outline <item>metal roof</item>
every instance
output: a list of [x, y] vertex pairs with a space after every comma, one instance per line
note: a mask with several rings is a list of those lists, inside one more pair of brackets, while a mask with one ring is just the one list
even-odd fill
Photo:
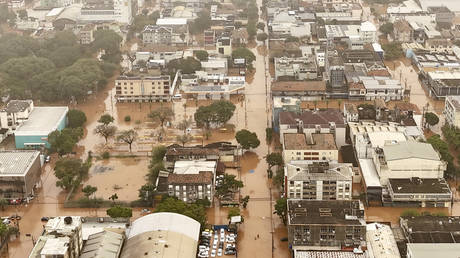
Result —
[[33, 163], [39, 156], [40, 152], [38, 151], [0, 151], [0, 176], [22, 175], [26, 175]]
[[408, 141], [404, 142], [400, 142], [397, 144], [386, 145], [382, 147], [387, 161], [404, 159], [415, 158], [432, 160], [439, 161], [440, 159], [439, 155], [434, 149], [431, 144], [413, 141]]
[[65, 117], [68, 111], [68, 107], [60, 106], [62, 107], [35, 107], [31, 113], [27, 121], [26, 121], [16, 130], [15, 135], [16, 136], [41, 135], [47, 135], [53, 131], [57, 130], [57, 128], [60, 123]]

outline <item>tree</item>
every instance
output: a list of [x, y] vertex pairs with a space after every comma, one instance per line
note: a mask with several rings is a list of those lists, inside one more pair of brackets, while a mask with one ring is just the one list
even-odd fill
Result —
[[439, 118], [436, 114], [431, 112], [427, 112], [424, 117], [425, 119], [426, 124], [430, 125], [428, 126], [430, 127], [435, 125], [439, 123]]
[[199, 12], [196, 19], [192, 22], [189, 28], [190, 28], [190, 33], [194, 34], [198, 34], [209, 28], [211, 24], [211, 18], [209, 12], [210, 11], [203, 10]]
[[283, 167], [279, 167], [276, 171], [274, 178], [273, 176], [273, 181], [274, 185], [275, 185], [282, 188], [284, 187], [284, 169]]
[[389, 60], [393, 60], [403, 57], [403, 50], [400, 42], [389, 42], [391, 43], [383, 44], [382, 47], [385, 52], [385, 59]]
[[3, 198], [1, 199], [0, 200], [0, 206], [2, 211], [4, 211], [6, 205], [7, 206], [9, 204], [8, 200]]
[[240, 209], [237, 207], [231, 207], [230, 209], [229, 207], [227, 218], [230, 219], [232, 218], [230, 217], [239, 216], [240, 216]]
[[287, 223], [287, 199], [285, 198], [281, 198], [277, 200], [275, 206], [275, 210], [274, 214], [277, 214], [281, 219], [284, 225], [288, 224]]
[[263, 30], [264, 30], [265, 26], [265, 23], [261, 22], [258, 22], [256, 27], [258, 28], [256, 29]]
[[82, 127], [87, 120], [87, 118], [84, 112], [80, 110], [75, 109], [71, 109], [67, 114], [68, 122], [68, 126], [72, 128]]
[[122, 41], [122, 37], [112, 30], [96, 30], [94, 37], [95, 39], [92, 44], [94, 50], [99, 50], [104, 49], [105, 53], [102, 58], [103, 60], [108, 61], [114, 63], [118, 63], [121, 59], [120, 45]]
[[95, 129], [94, 132], [96, 134], [102, 135], [100, 136], [104, 137], [106, 144], [108, 141], [108, 139], [116, 135], [117, 127], [112, 125], [99, 124]]
[[70, 158], [64, 158], [57, 161], [55, 166], [54, 173], [57, 179], [56, 186], [63, 188], [65, 190], [70, 190], [73, 186], [78, 186], [83, 178], [86, 177], [89, 169], [89, 164], [83, 164], [80, 159]]
[[241, 200], [242, 202], [243, 208], [246, 208], [249, 201], [250, 197], [251, 196], [247, 195]]
[[18, 10], [18, 17], [22, 20], [24, 20], [28, 18], [28, 14], [26, 9], [20, 9], [22, 10]]
[[269, 169], [276, 165], [277, 166], [281, 166], [283, 163], [283, 158], [281, 154], [276, 152], [272, 152], [266, 156], [266, 161], [269, 166]]
[[193, 140], [193, 137], [191, 135], [187, 134], [182, 134], [184, 135], [179, 135], [176, 137], [176, 141], [181, 143], [184, 148], [185, 144]]
[[82, 190], [82, 191], [87, 198], [88, 198], [95, 193], [98, 189], [99, 188], [89, 185], [85, 186]]
[[247, 150], [251, 148], [257, 148], [260, 144], [260, 142], [255, 132], [251, 132], [245, 129], [244, 129], [237, 132], [235, 137], [238, 143], [241, 145], [243, 149]]
[[206, 129], [210, 129], [213, 124], [219, 126], [226, 123], [233, 115], [234, 111], [236, 108], [234, 104], [229, 101], [223, 100], [213, 102], [211, 105], [205, 106], [200, 106], [194, 115], [194, 119], [199, 127], [203, 127]]
[[106, 212], [108, 216], [109, 216], [112, 218], [128, 218], [132, 217], [132, 209], [130, 208], [118, 206], [113, 206], [115, 207], [108, 208]]
[[181, 130], [185, 133], [188, 128], [193, 124], [193, 119], [192, 118], [186, 119], [185, 119], [178, 123], [177, 128]]
[[273, 128], [266, 128], [266, 140], [268, 144], [271, 144], [273, 138], [273, 134], [274, 134]]
[[418, 211], [413, 209], [408, 209], [410, 210], [406, 210], [401, 213], [401, 217], [417, 217], [421, 215]]
[[174, 115], [174, 113], [172, 109], [168, 107], [167, 107], [162, 106], [153, 111], [147, 116], [150, 118], [154, 120], [159, 120], [161, 125], [161, 127], [163, 127], [165, 122], [167, 121], [171, 121], [173, 119]]
[[291, 36], [289, 36], [285, 39], [285, 43], [295, 42], [299, 42], [301, 40], [297, 37]]
[[98, 122], [104, 125], [108, 125], [114, 121], [114, 119], [111, 115], [107, 114], [103, 114], [99, 119]]
[[115, 193], [109, 197], [109, 200], [113, 200], [112, 201], [114, 204], [117, 199], [118, 199], [118, 195]]
[[150, 204], [153, 203], [154, 196], [156, 188], [155, 185], [147, 183], [148, 184], [143, 185], [139, 190], [139, 195], [138, 195], [140, 199], [141, 200]]
[[258, 34], [257, 35], [257, 39], [258, 41], [262, 41], [264, 42], [268, 39], [268, 35], [265, 33], [260, 33]]
[[246, 48], [241, 47], [234, 50], [233, 49], [232, 55], [232, 59], [235, 59], [244, 58], [247, 66], [252, 65], [252, 63], [256, 58], [252, 51]]
[[169, 71], [170, 74], [175, 73], [177, 70], [181, 70], [183, 74], [192, 74], [201, 69], [201, 62], [196, 59], [193, 57], [187, 57], [186, 59], [180, 58], [182, 59], [175, 59], [168, 62], [167, 67]]
[[205, 50], [195, 50], [194, 53], [195, 57], [201, 61], [206, 61], [208, 60], [208, 56], [209, 56], [207, 51]]
[[57, 153], [61, 156], [71, 153], [76, 143], [80, 140], [83, 135], [83, 130], [80, 126], [79, 128], [66, 128], [61, 131], [56, 130], [50, 133], [47, 140], [50, 145], [49, 151], [52, 153]]
[[181, 214], [189, 217], [199, 222], [200, 222], [202, 228], [206, 227], [206, 207], [196, 204], [188, 204], [182, 201], [172, 197], [167, 197], [161, 201], [157, 206], [154, 212], [171, 212]]
[[216, 187], [216, 192], [217, 196], [222, 197], [231, 192], [235, 192], [236, 191], [244, 186], [242, 181], [238, 180], [237, 180], [235, 175], [225, 174], [221, 184], [220, 185]]
[[152, 161], [150, 162], [157, 164], [155, 163], [162, 162], [165, 155], [167, 151], [166, 147], [162, 145], [158, 145], [154, 147], [153, 146], [152, 153]]
[[386, 35], [393, 33], [393, 23], [389, 22], [387, 23], [386, 23], [380, 26], [379, 30]]
[[129, 150], [131, 153], [132, 149], [132, 144], [137, 138], [137, 132], [132, 129], [128, 130], [125, 130], [121, 131], [117, 137], [117, 140], [128, 144], [129, 146]]
[[257, 33], [257, 29], [255, 21], [252, 21], [248, 22], [246, 27], [248, 34], [248, 38], [249, 40], [253, 40]]
[[160, 171], [165, 169], [163, 162], [163, 160], [167, 150], [165, 146], [161, 145], [158, 145], [152, 148], [152, 157], [149, 166], [149, 171], [147, 176], [148, 180], [151, 184], [156, 184], [156, 182], [158, 175]]

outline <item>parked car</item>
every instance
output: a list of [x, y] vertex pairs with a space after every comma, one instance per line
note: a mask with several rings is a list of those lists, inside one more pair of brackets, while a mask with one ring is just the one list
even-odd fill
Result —
[[213, 249], [211, 252], [211, 257], [216, 257], [216, 249]]
[[225, 250], [224, 254], [227, 255], [235, 255], [236, 254], [236, 250], [230, 249], [232, 250]]
[[213, 249], [217, 249], [217, 243], [219, 242], [215, 241], [214, 240], [212, 247]]
[[219, 248], [217, 252], [218, 257], [219, 256], [222, 256], [223, 254], [223, 252], [221, 248]]
[[41, 220], [42, 222], [46, 222], [49, 221], [49, 217], [42, 217]]

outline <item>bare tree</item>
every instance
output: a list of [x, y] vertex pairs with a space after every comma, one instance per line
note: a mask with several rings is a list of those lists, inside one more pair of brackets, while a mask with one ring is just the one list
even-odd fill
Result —
[[184, 121], [179, 122], [178, 126], [177, 124], [178, 129], [182, 130], [185, 134], [187, 128], [189, 128], [193, 123], [193, 119], [191, 118], [187, 119], [182, 120]]
[[185, 135], [180, 135], [176, 137], [176, 140], [181, 143], [183, 147], [184, 147], [186, 143], [190, 142], [193, 138], [192, 136], [188, 134], [183, 134]]
[[127, 143], [129, 146], [129, 150], [131, 153], [132, 149], [132, 144], [137, 138], [137, 132], [132, 129], [128, 130], [124, 130], [119, 133], [117, 137], [117, 140], [120, 141]]
[[105, 138], [106, 143], [108, 142], [108, 138], [115, 136], [117, 129], [117, 127], [112, 125], [109, 125], [101, 124], [97, 126], [94, 131], [95, 134], [98, 134]]
[[155, 110], [154, 110], [148, 115], [151, 119], [160, 121], [162, 127], [163, 127], [165, 122], [167, 121], [171, 121], [174, 115], [174, 113], [172, 109], [168, 107], [164, 107], [162, 106]]

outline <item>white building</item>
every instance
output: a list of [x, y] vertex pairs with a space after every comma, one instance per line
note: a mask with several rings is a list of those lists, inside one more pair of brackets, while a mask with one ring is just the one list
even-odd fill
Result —
[[388, 225], [377, 223], [371, 223], [366, 225], [366, 237], [368, 252], [370, 257], [379, 258], [401, 258], [399, 251], [396, 241], [394, 237], [393, 232], [390, 226]]
[[289, 162], [293, 160], [302, 160], [325, 161], [338, 161], [338, 150], [335, 142], [334, 135], [330, 133], [314, 133], [310, 134], [298, 133], [285, 133], [282, 135], [283, 139], [283, 159], [285, 163]]
[[391, 79], [387, 77], [373, 76], [375, 77], [365, 76], [360, 76], [359, 78], [362, 82], [366, 90], [365, 99], [368, 100], [382, 99], [386, 101], [395, 100], [402, 100], [404, 95], [404, 90], [402, 86], [399, 81]]
[[447, 96], [445, 102], [445, 108], [443, 113], [444, 113], [446, 121], [449, 125], [454, 126], [460, 128], [460, 96]]
[[364, 43], [372, 43], [377, 42], [377, 31], [376, 26], [372, 23], [368, 21], [364, 22], [363, 22], [360, 27], [360, 37]]
[[30, 114], [34, 110], [34, 105], [32, 100], [11, 100], [4, 108], [0, 110], [0, 125], [2, 129], [14, 130], [18, 127], [25, 121], [28, 119]]
[[353, 169], [352, 164], [329, 162], [297, 161], [293, 160], [286, 164], [285, 169], [285, 180], [286, 184], [285, 189], [287, 198], [292, 199], [323, 200], [352, 200], [352, 185]]
[[101, 4], [86, 3], [81, 9], [79, 20], [83, 22], [116, 22], [121, 24], [130, 25], [133, 20], [133, 16], [137, 11], [137, 0], [114, 0], [113, 2], [111, 1], [104, 2]]

